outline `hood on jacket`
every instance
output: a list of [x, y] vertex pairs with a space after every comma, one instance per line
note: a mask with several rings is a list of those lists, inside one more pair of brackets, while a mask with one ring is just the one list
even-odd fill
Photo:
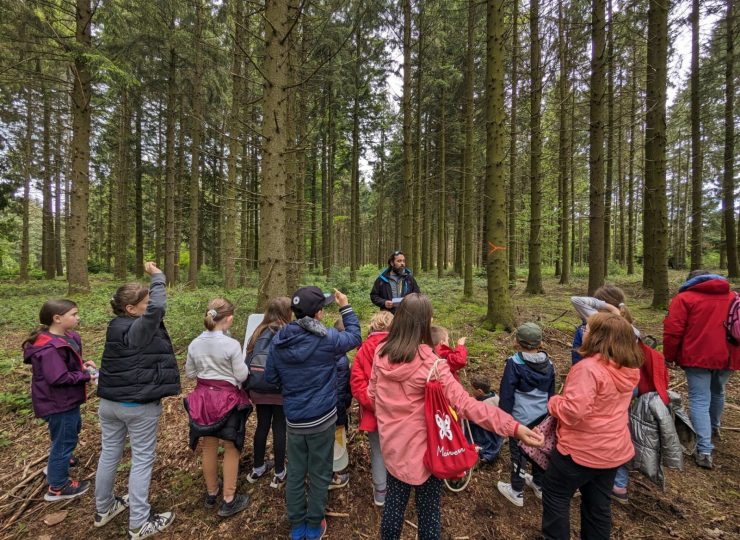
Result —
[[304, 317], [296, 321], [291, 322], [278, 332], [273, 339], [273, 343], [276, 349], [280, 349], [285, 355], [286, 360], [291, 363], [302, 363], [312, 356], [320, 345], [320, 340], [312, 339], [313, 336], [325, 337], [328, 333], [328, 329], [317, 320], [311, 317]]
[[[378, 276], [380, 279], [387, 283], [389, 282], [389, 276], [392, 271], [393, 270], [389, 267], [383, 270]], [[405, 268], [403, 274], [404, 277], [409, 276], [413, 273], [412, 272], [409, 268]]]
[[706, 294], [724, 294], [728, 293], [730, 288], [729, 281], [723, 276], [716, 274], [704, 274], [688, 280], [679, 288], [679, 292], [683, 292], [689, 290]]
[[544, 373], [549, 371], [551, 363], [547, 354], [543, 350], [535, 353], [521, 352], [520, 357], [528, 367], [540, 373]]
[[421, 363], [419, 356], [425, 359], [437, 358], [432, 348], [425, 344], [421, 344], [418, 349], [419, 355], [413, 360], [409, 362], [395, 363], [390, 363], [388, 356], [379, 356], [379, 350], [376, 354], [377, 369], [383, 372], [384, 376], [393, 381], [398, 382], [406, 380], [419, 369]]
[[619, 392], [630, 392], [639, 384], [640, 372], [638, 368], [628, 368], [619, 366], [611, 360], [605, 364], [600, 360], [598, 361], [606, 366], [606, 370]]
[[[49, 348], [70, 347], [65, 338], [59, 336], [55, 336], [47, 332], [42, 332], [33, 343], [26, 346], [24, 350], [24, 364], [31, 364], [33, 356], [42, 351]], [[74, 338], [74, 336], [68, 334], [69, 336]]]

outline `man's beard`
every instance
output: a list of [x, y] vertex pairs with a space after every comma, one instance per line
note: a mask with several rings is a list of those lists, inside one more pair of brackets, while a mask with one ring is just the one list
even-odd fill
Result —
[[405, 268], [404, 267], [396, 268], [394, 266], [393, 270], [396, 275], [403, 275]]

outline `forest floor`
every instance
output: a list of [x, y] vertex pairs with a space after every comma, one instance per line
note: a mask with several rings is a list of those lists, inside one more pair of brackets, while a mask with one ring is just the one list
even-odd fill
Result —
[[[125, 538], [127, 525], [126, 512], [102, 529], [93, 528], [94, 499], [92, 489], [80, 499], [52, 504], [43, 502], [43, 468], [48, 450], [48, 434], [44, 422], [33, 418], [28, 393], [30, 370], [21, 363], [20, 344], [36, 320], [39, 307], [46, 299], [65, 295], [64, 280], [26, 284], [0, 283], [0, 534], [0, 538]], [[666, 471], [666, 491], [662, 491], [636, 472], [630, 475], [630, 500], [627, 505], [613, 504], [613, 538], [635, 540], [641, 538], [740, 538], [740, 385], [736, 376], [728, 384], [723, 436], [715, 452], [715, 470], [699, 469], [690, 457], [685, 460], [684, 471]], [[286, 538], [290, 530], [284, 512], [284, 493], [270, 488], [267, 480], [253, 485], [246, 482], [246, 473], [252, 468], [251, 443], [245, 447], [238, 488], [252, 495], [252, 505], [242, 514], [224, 521], [202, 507], [204, 487], [198, 459], [187, 447], [187, 420], [179, 397], [164, 400], [150, 499], [155, 510], [174, 510], [178, 516], [160, 538], [233, 538], [256, 539]], [[462, 494], [444, 493], [442, 505], [443, 539], [538, 538], [542, 504], [527, 489], [523, 508], [514, 507], [497, 492], [496, 481], [509, 479], [508, 448], [505, 444], [497, 463], [476, 469], [469, 487]], [[435, 306], [435, 322], [451, 329], [451, 338], [469, 335], [470, 362], [461, 379], [465, 385], [475, 373], [489, 376], [494, 387], [498, 387], [505, 359], [512, 350], [512, 338], [505, 332], [489, 333], [480, 327], [485, 311], [484, 277], [476, 277], [476, 295], [472, 301], [462, 301], [462, 281], [456, 277], [416, 276], [423, 291], [430, 295]], [[349, 439], [351, 480], [348, 487], [330, 492], [327, 539], [366, 539], [378, 537], [381, 511], [372, 504], [368, 441], [363, 433], [357, 432], [355, 413]], [[570, 367], [570, 343], [578, 320], [568, 300], [571, 295], [586, 293], [586, 278], [582, 272], [568, 285], [560, 286], [554, 278], [545, 278], [546, 296], [526, 296], [521, 278], [513, 292], [516, 323], [535, 320], [545, 328], [544, 347], [553, 359], [561, 381]], [[224, 293], [239, 306], [254, 306], [255, 288], [225, 292], [214, 283], [192, 292], [177, 286], [171, 290], [166, 322], [182, 366], [188, 342], [199, 334], [206, 300]], [[92, 294], [77, 297], [83, 320], [80, 327], [86, 358], [99, 360], [109, 316], [107, 300], [117, 285], [109, 278], [95, 277]], [[618, 276], [610, 279], [624, 288], [638, 328], [660, 338], [663, 312], [650, 309], [651, 294], [643, 289], [637, 276]], [[100, 445], [95, 392], [83, 409], [83, 427], [77, 453], [82, 465], [74, 474], [93, 481]], [[338, 273], [330, 283], [319, 277], [306, 280], [328, 288], [336, 285], [348, 293], [365, 326], [374, 310], [367, 295], [377, 270], [367, 267], [360, 272], [360, 282], [350, 284], [345, 273]], [[124, 493], [131, 455], [124, 453], [117, 485], [118, 493]], [[415, 539], [413, 502], [409, 504], [402, 539]], [[671, 371], [671, 386], [686, 397], [685, 377], [681, 371]], [[238, 311], [233, 334], [241, 340], [248, 308]], [[573, 500], [572, 521], [574, 535], [579, 531], [578, 498]], [[671, 272], [671, 287], [674, 294], [685, 273]], [[53, 527], [44, 523], [52, 514], [65, 519]], [[194, 386], [183, 374], [183, 396]], [[255, 425], [253, 416], [248, 422], [249, 441]]]

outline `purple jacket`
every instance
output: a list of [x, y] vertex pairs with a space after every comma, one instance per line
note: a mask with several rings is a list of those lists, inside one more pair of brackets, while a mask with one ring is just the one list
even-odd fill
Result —
[[217, 424], [235, 408], [242, 409], [248, 407], [250, 402], [245, 390], [232, 384], [227, 381], [197, 378], [196, 388], [185, 398], [187, 410], [191, 420], [200, 426], [207, 426]]
[[[40, 418], [70, 410], [86, 401], [86, 384], [90, 379], [90, 374], [84, 369], [81, 355], [77, 353], [65, 338], [44, 331], [36, 339], [34, 343], [27, 346], [24, 351], [24, 363], [32, 365], [31, 397], [35, 415]], [[77, 343], [81, 352], [81, 341], [78, 333], [70, 332], [66, 334]]]

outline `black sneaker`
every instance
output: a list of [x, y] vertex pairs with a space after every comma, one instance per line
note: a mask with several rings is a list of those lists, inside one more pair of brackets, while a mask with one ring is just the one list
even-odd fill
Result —
[[218, 489], [215, 495], [211, 495], [206, 490], [206, 495], [204, 499], [204, 507], [207, 509], [211, 509], [215, 507], [217, 503], [218, 499], [221, 494], [222, 483], [220, 480], [218, 484]]
[[266, 460], [260, 470], [254, 469], [247, 475], [247, 481], [250, 483], [255, 483], [261, 478], [274, 468], [274, 461], [270, 460]]
[[244, 494], [236, 494], [230, 503], [223, 500], [217, 513], [221, 517], [229, 517], [246, 509], [249, 505], [251, 501], [249, 496]]
[[50, 486], [44, 496], [45, 501], [51, 502], [75, 498], [82, 495], [90, 488], [90, 481], [83, 481], [69, 480], [62, 488], [54, 488]]

